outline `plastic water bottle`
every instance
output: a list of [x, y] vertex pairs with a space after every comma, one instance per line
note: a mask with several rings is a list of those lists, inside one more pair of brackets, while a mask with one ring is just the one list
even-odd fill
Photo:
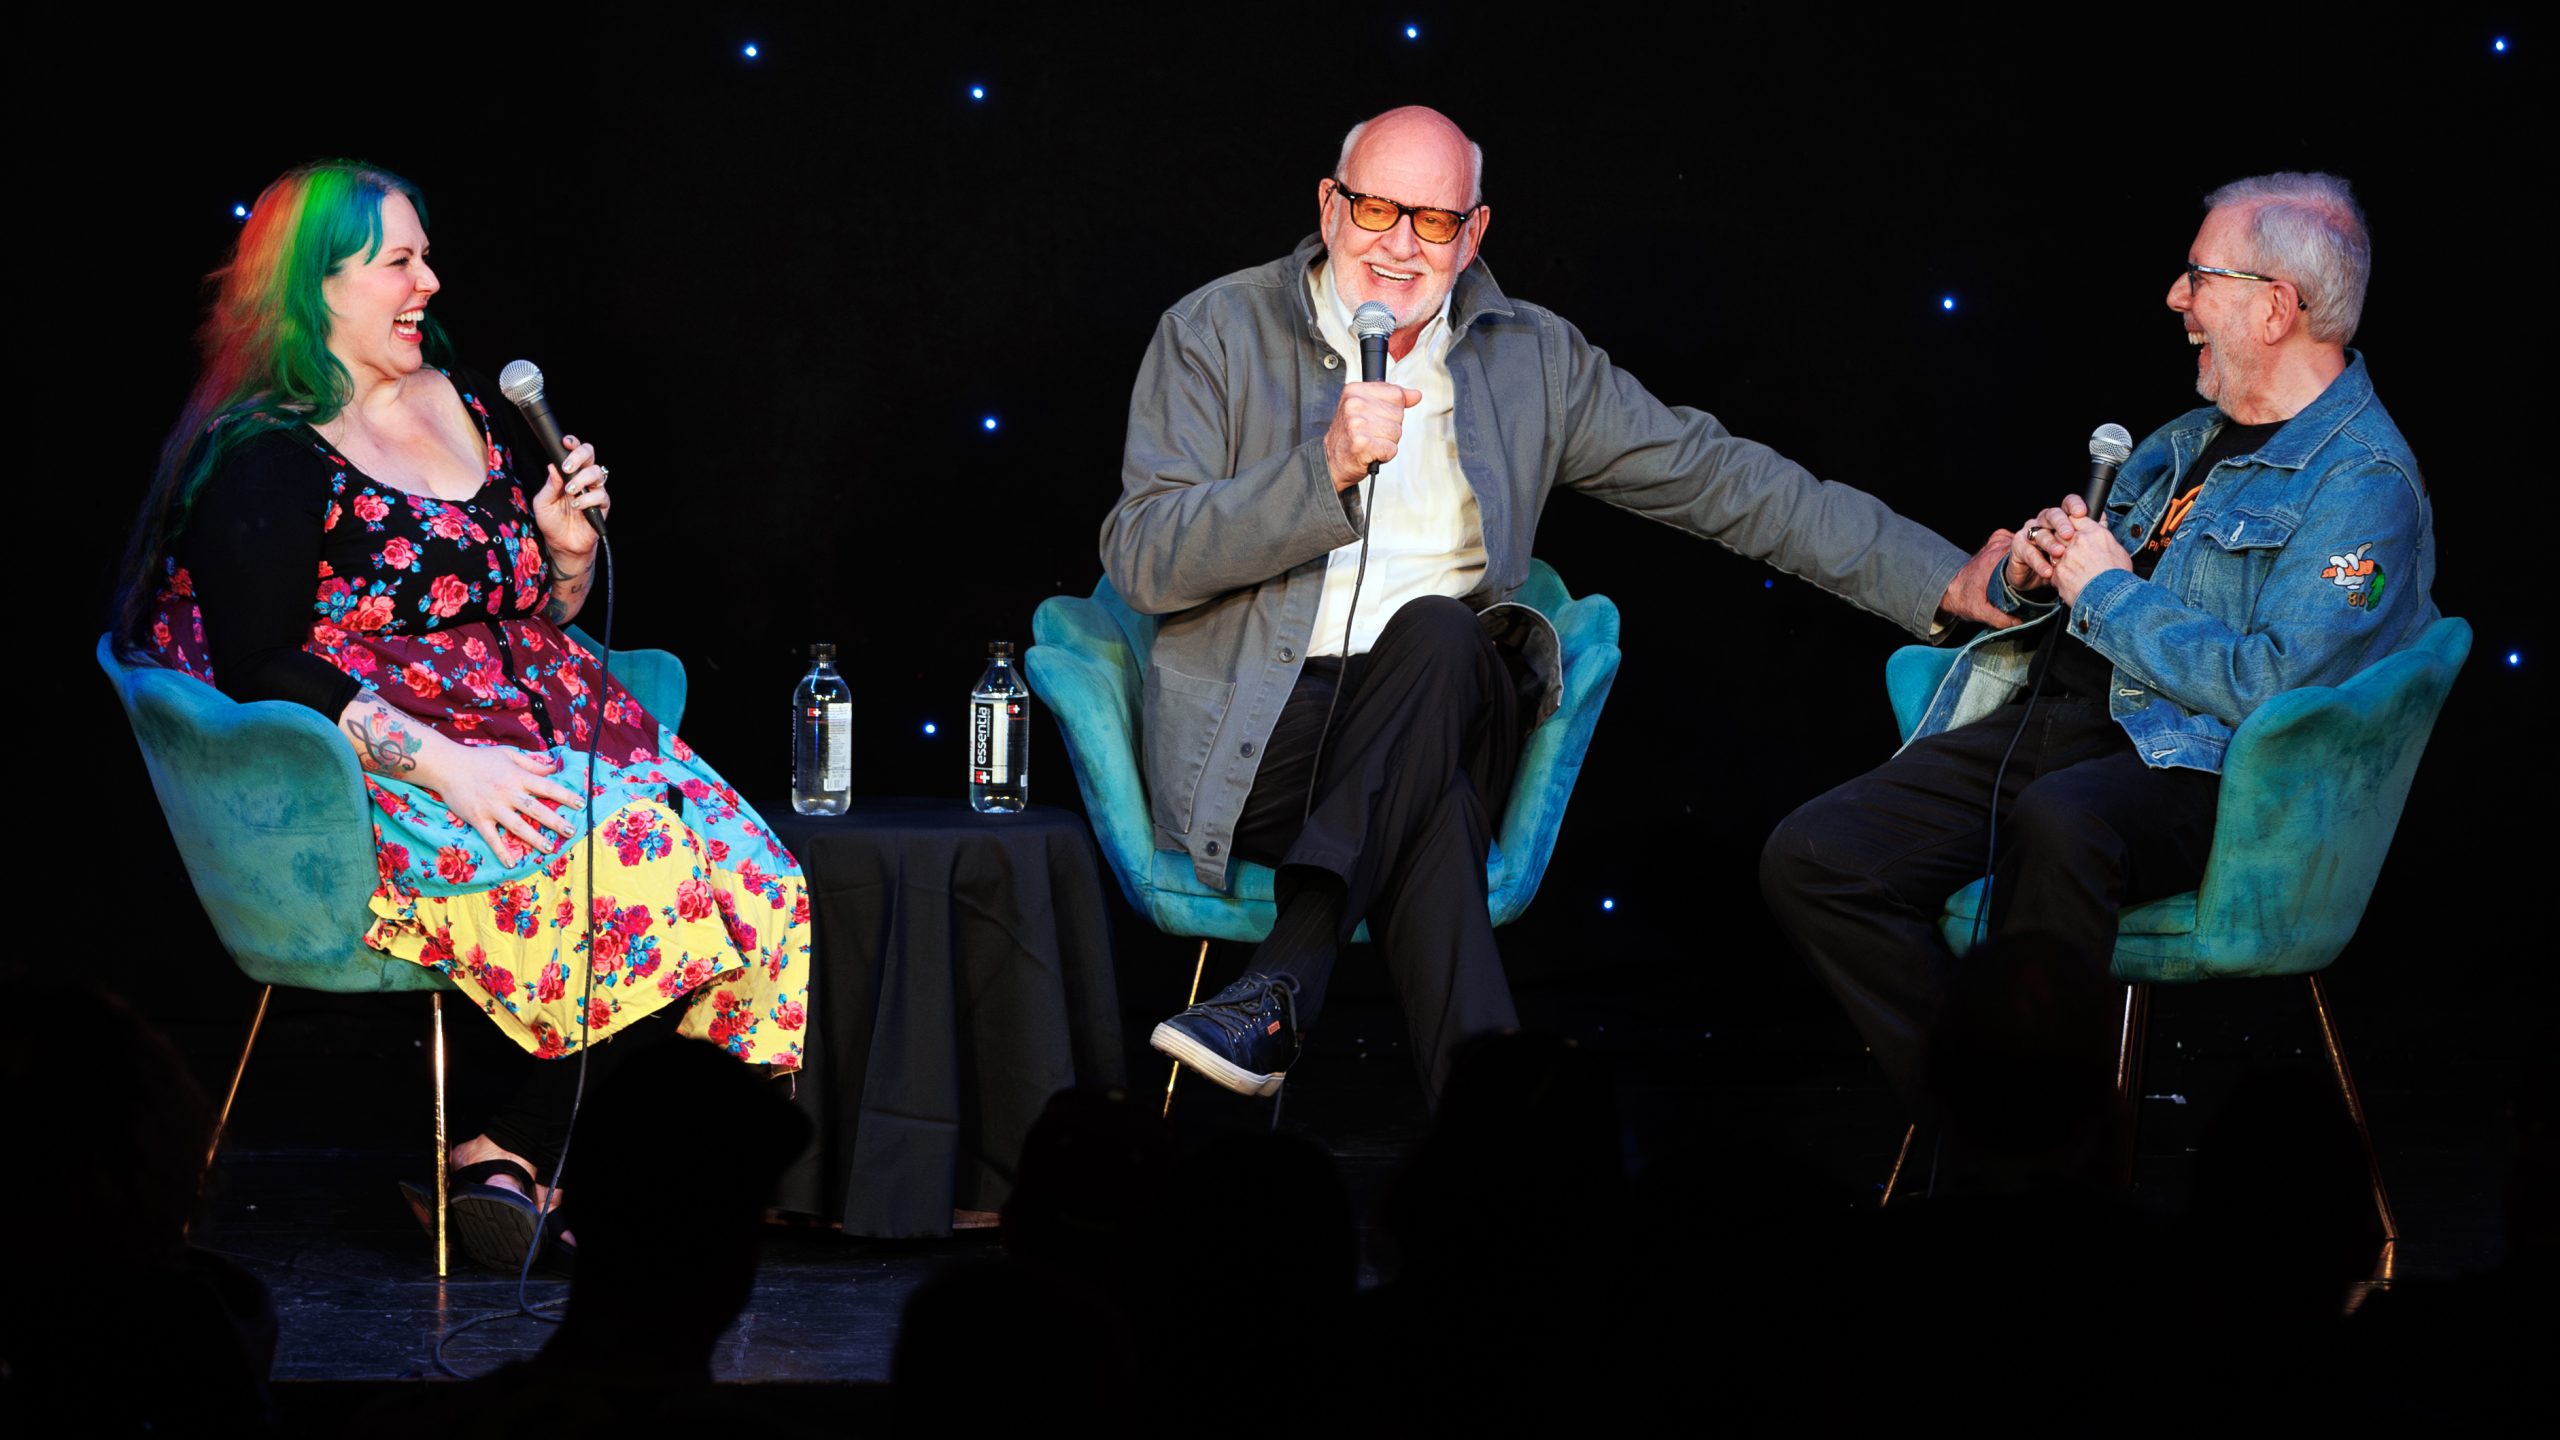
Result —
[[819, 642], [811, 647], [812, 666], [795, 690], [792, 798], [795, 810], [802, 815], [838, 815], [848, 809], [850, 794], [851, 705], [849, 687], [834, 668], [835, 646]]
[[982, 813], [1014, 813], [1026, 807], [1028, 789], [1029, 693], [1016, 669], [1011, 642], [1000, 641], [989, 644], [989, 662], [970, 698], [969, 797], [973, 808]]

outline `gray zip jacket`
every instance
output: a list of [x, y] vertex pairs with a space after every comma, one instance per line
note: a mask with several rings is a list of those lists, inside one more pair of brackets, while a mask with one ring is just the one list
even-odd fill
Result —
[[[1235, 830], [1265, 745], [1301, 667], [1331, 551], [1360, 539], [1356, 491], [1336, 494], [1322, 450], [1347, 369], [1319, 334], [1306, 281], [1323, 248], [1312, 234], [1284, 259], [1222, 278], [1188, 295], [1165, 314], [1136, 381], [1124, 454], [1122, 496], [1101, 527], [1101, 563], [1131, 608], [1161, 617], [1144, 686], [1144, 768], [1158, 847], [1186, 849], [1203, 884], [1223, 888]], [[1527, 578], [1536, 523], [1553, 488], [1563, 484], [1795, 574], [1925, 638], [1964, 552], [1860, 490], [1823, 480], [1696, 409], [1665, 406], [1550, 310], [1503, 296], [1480, 258], [1457, 278], [1450, 309], [1454, 421], [1461, 470], [1475, 493], [1487, 559], [1481, 585], [1463, 599], [1500, 631], [1520, 640], [1556, 690], [1553, 632], [1507, 600]]]

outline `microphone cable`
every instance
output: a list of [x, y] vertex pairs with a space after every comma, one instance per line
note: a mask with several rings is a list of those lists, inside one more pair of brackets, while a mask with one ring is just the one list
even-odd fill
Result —
[[[2045, 632], [2031, 666], [2027, 697], [2020, 721], [1996, 768], [1988, 804], [1986, 855], [1982, 887], [1968, 943], [1968, 953], [1981, 943], [1995, 890], [2001, 789], [2007, 768], [2028, 726], [2068, 624], [2069, 605], [2062, 603], [2057, 593], [2053, 622], [2055, 628]], [[2084, 515], [2096, 517], [2103, 527], [2106, 501], [2118, 470], [2132, 455], [2132, 436], [2123, 426], [2110, 422], [2095, 428], [2087, 445], [2091, 466], [2084, 483]]]
[[1302, 826], [1310, 816], [1321, 771], [1321, 762], [1330, 734], [1330, 727], [1344, 689], [1350, 688], [1353, 635], [1357, 604], [1364, 581], [1369, 550], [1371, 513], [1368, 494], [1364, 489], [1358, 556], [1353, 587], [1345, 613], [1342, 670], [1332, 691], [1316, 745], [1301, 818]]
[[[1356, 607], [1365, 577], [1374, 512], [1375, 485], [1381, 467], [1373, 461], [1362, 480], [1354, 484], [1361, 487], [1360, 547], [1353, 588], [1344, 618], [1343, 669], [1331, 694], [1314, 753], [1301, 820], [1302, 829], [1311, 812], [1332, 721], [1344, 688], [1349, 688]], [[1388, 352], [1396, 319], [1390, 307], [1373, 299], [1356, 308], [1352, 324], [1360, 349], [1361, 383], [1384, 383], [1390, 358]]]
[[[1343, 666], [1330, 696], [1311, 762], [1309, 779], [1301, 813], [1301, 834], [1311, 814], [1331, 725], [1344, 689], [1349, 687], [1354, 622], [1368, 557], [1371, 514], [1367, 494], [1364, 490], [1358, 556], [1352, 592], [1347, 605], [1344, 625]], [[1275, 1134], [1278, 1129], [1286, 1083], [1275, 1093], [1270, 1126]], [[1291, 1060], [1293, 1070], [1303, 1055], [1303, 1037], [1299, 1041], [1300, 1056]], [[1333, 943], [1338, 951], [1341, 942], [1337, 939]], [[1365, 486], [1369, 476], [1359, 483]]]
[[[567, 1304], [568, 1293], [537, 1302], [528, 1298], [531, 1272], [545, 1242], [549, 1219], [555, 1213], [566, 1159], [583, 1102], [594, 1043], [591, 1033], [581, 1044], [577, 1058], [577, 1078], [559, 1152], [552, 1167], [546, 1198], [526, 1197], [537, 1206], [533, 1233], [518, 1270], [514, 1309], [490, 1312], [462, 1322], [438, 1334], [431, 1357], [435, 1368], [449, 1377], [465, 1380], [476, 1378], [459, 1371], [446, 1358], [446, 1347], [456, 1336], [482, 1325], [522, 1317], [557, 1326], [563, 1317], [546, 1311]], [[603, 571], [604, 627], [598, 639], [600, 679], [595, 691], [597, 717], [586, 747], [580, 811], [585, 821], [583, 878], [589, 942], [580, 995], [581, 1020], [591, 1014], [595, 949], [600, 930], [595, 910], [594, 864], [597, 833], [594, 822], [596, 752], [605, 730], [602, 711], [611, 681], [616, 576], [605, 530], [598, 524], [597, 564]]]
[[[1302, 828], [1310, 814], [1321, 772], [1321, 760], [1330, 735], [1331, 723], [1344, 689], [1350, 688], [1353, 636], [1357, 606], [1365, 574], [1374, 515], [1374, 489], [1364, 489], [1358, 563], [1344, 622], [1344, 668], [1340, 681], [1329, 698], [1325, 719], [1319, 735], [1302, 815]], [[1453, 955], [1443, 1001], [1429, 1050], [1436, 1055], [1445, 1037], [1457, 991], [1456, 978], [1457, 960]], [[1271, 1123], [1273, 1131], [1278, 1129], [1283, 1091], [1276, 1094]], [[1362, 484], [1378, 475], [1375, 465]], [[1490, 817], [1498, 827], [1500, 817]], [[1378, 379], [1384, 381], [1383, 367]]]
[[2057, 616], [2057, 630], [2047, 632], [2032, 670], [2023, 712], [1995, 770], [1988, 807], [1986, 850], [1982, 891], [1977, 904], [1968, 945], [1968, 954], [1981, 944], [1996, 881], [2000, 800], [2005, 772], [2021, 739], [2030, 725], [2049, 667], [2049, 660], [2056, 647], [2061, 621]]
[[[1985, 856], [1982, 885], [1969, 931], [1968, 956], [1981, 946], [1996, 889], [2001, 796], [2007, 768], [2032, 721], [2047, 677], [2068, 625], [2069, 607], [2057, 598], [2057, 608], [2047, 614], [2055, 628], [2045, 631], [2031, 665], [2022, 713], [1996, 768], [1987, 802]], [[2086, 513], [2103, 518], [2105, 500], [2118, 468], [2131, 454], [2131, 436], [2120, 426], [2109, 422], [2092, 433], [2090, 444], [2092, 470], [2087, 482]], [[1944, 1138], [1941, 1133], [1933, 1142], [1927, 1194], [1933, 1196]]]
[[[1301, 835], [1311, 815], [1332, 723], [1344, 690], [1351, 687], [1352, 650], [1358, 600], [1364, 583], [1374, 517], [1375, 487], [1369, 483], [1377, 478], [1378, 467], [1374, 462], [1362, 480], [1354, 483], [1361, 497], [1358, 551], [1353, 588], [1347, 604], [1343, 628], [1342, 669], [1333, 688], [1311, 760], [1309, 777], [1301, 814]], [[1385, 312], [1385, 307], [1374, 301], [1366, 303], [1355, 317], [1355, 325], [1374, 323], [1365, 312]], [[1366, 342], [1374, 338], [1383, 349], [1384, 334], [1364, 335], [1363, 383], [1368, 383]], [[1281, 1092], [1275, 1092], [1271, 1128], [1277, 1132], [1282, 1105]], [[1293, 1069], [1304, 1055], [1302, 1034], [1299, 1040], [1300, 1056], [1292, 1058]], [[1382, 360], [1377, 381], [1384, 382], [1384, 364]], [[1332, 942], [1338, 952], [1341, 941], [1337, 938]]]

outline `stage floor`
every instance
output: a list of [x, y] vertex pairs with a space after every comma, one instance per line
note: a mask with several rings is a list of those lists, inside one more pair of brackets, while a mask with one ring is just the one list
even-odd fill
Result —
[[[450, 1279], [434, 1277], [430, 1243], [398, 1196], [398, 1181], [426, 1179], [426, 1106], [393, 1103], [346, 1072], [397, 1073], [413, 1064], [418, 1004], [354, 1007], [307, 998], [286, 1002], [252, 1068], [203, 1243], [253, 1270], [273, 1292], [283, 1330], [274, 1373], [283, 1414], [343, 1404], [338, 1382], [435, 1381], [438, 1339], [453, 1370], [472, 1376], [539, 1349], [551, 1327], [526, 1317], [469, 1323], [514, 1309], [515, 1281], [477, 1270], [457, 1253]], [[1592, 983], [1533, 982], [1521, 988], [1524, 1019], [1609, 1056], [1617, 1073], [1629, 1161], [1640, 1170], [1661, 1163], [1732, 1186], [1783, 1185], [1821, 1205], [1872, 1205], [1901, 1135], [1892, 1100], [1844, 1024], [1812, 1006], [1718, 1007], [1713, 985], [1623, 969]], [[2518, 1051], [2479, 1044], [2481, 1020], [2450, 1026], [2375, 989], [2343, 984], [2336, 992], [2404, 1231], [2396, 1268], [2403, 1279], [2446, 1278], [2493, 1268], [2502, 1254], [2503, 1125]], [[773, 1225], [751, 1303], [717, 1349], [715, 1372], [722, 1381], [854, 1384], [887, 1381], [900, 1313], [910, 1292], [944, 1262], [992, 1254], [1002, 1243], [992, 1230], [936, 1241], [882, 1241]], [[2239, 1074], [2319, 1065], [2317, 1034], [2299, 981], [2156, 991], [2136, 1201], [2165, 1215], [2181, 1204], [2198, 1137]], [[1319, 1141], [1337, 1158], [1364, 1218], [1426, 1119], [1392, 1006], [1355, 989], [1337, 1000], [1293, 1078], [1281, 1125]], [[1268, 1109], [1186, 1082], [1176, 1115], [1186, 1139], [1225, 1126], [1267, 1123]], [[1141, 1091], [1160, 1087], [1163, 1069], [1141, 1046], [1152, 1017], [1130, 1015], [1131, 1071]], [[565, 1283], [538, 1272], [526, 1293], [537, 1303], [565, 1295]], [[1793, 1174], [1762, 1173], [1773, 1155]]]

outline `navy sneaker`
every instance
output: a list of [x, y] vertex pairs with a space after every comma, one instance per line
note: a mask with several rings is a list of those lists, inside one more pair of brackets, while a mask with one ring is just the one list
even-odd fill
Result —
[[1300, 1039], [1294, 1014], [1295, 982], [1288, 978], [1249, 972], [1214, 995], [1157, 1026], [1151, 1035], [1151, 1047], [1176, 1059], [1221, 1086], [1242, 1095], [1265, 1096], [1277, 1092], [1298, 1052]]

